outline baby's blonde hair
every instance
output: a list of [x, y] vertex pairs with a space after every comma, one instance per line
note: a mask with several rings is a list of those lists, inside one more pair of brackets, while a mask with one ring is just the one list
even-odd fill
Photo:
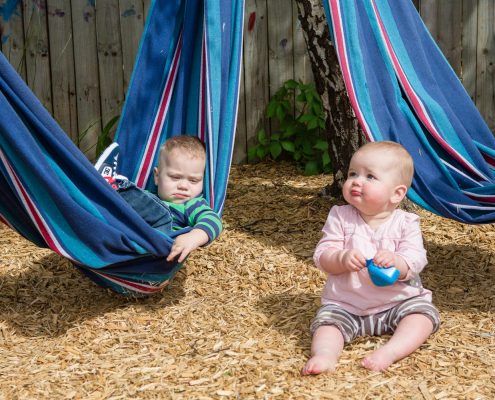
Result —
[[202, 141], [198, 138], [193, 136], [185, 135], [180, 135], [171, 138], [166, 141], [160, 148], [160, 157], [170, 154], [174, 150], [178, 150], [186, 153], [192, 157], [197, 158], [205, 158], [206, 156], [205, 147]]
[[365, 151], [383, 152], [387, 152], [395, 158], [398, 177], [400, 181], [400, 183], [405, 185], [409, 188], [412, 182], [414, 171], [414, 165], [412, 157], [406, 149], [401, 145], [395, 142], [389, 141], [379, 141], [377, 142], [369, 142], [358, 149], [355, 154]]

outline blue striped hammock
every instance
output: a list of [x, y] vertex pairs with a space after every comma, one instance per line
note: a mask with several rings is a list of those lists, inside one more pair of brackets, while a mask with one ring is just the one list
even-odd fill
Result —
[[467, 223], [495, 223], [495, 139], [449, 64], [431, 37], [413, 4], [410, 0], [324, 0], [325, 10], [351, 104], [369, 141], [392, 140], [405, 146], [413, 156], [416, 171], [412, 187], [408, 193], [409, 198], [424, 208], [448, 218]]
[[[178, 263], [166, 261], [173, 239], [180, 231], [169, 237], [148, 226], [97, 173], [91, 164], [61, 129], [12, 68], [4, 56], [0, 53], [0, 220], [37, 245], [49, 248], [68, 259], [98, 284], [124, 294], [144, 295], [160, 291], [182, 266]], [[205, 197], [217, 212], [222, 213], [233, 147], [240, 77], [243, 12], [243, 0], [158, 0], [152, 2], [126, 101], [116, 136], [121, 148], [119, 172], [129, 177], [141, 187], [153, 190], [152, 168], [156, 161], [159, 146], [169, 137], [182, 133], [197, 135], [205, 142], [207, 150], [207, 168], [205, 178]]]

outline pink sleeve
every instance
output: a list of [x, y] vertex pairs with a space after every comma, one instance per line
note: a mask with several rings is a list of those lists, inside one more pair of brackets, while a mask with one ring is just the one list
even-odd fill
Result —
[[333, 206], [330, 211], [324, 226], [322, 230], [323, 236], [316, 246], [313, 258], [317, 268], [321, 269], [320, 258], [323, 253], [327, 250], [334, 249], [335, 251], [344, 249], [344, 231], [341, 217], [338, 211], [339, 207]]
[[426, 250], [424, 249], [419, 216], [411, 213], [407, 213], [403, 222], [401, 239], [398, 245], [398, 250], [395, 252], [404, 259], [408, 266], [409, 270], [404, 280], [409, 280], [421, 272], [427, 263]]

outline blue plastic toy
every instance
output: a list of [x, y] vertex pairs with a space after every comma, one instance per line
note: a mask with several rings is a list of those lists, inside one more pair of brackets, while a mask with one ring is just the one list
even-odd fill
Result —
[[380, 268], [375, 265], [371, 259], [366, 261], [367, 269], [368, 267], [368, 272], [373, 283], [377, 286], [386, 286], [391, 285], [396, 282], [401, 272], [394, 267]]

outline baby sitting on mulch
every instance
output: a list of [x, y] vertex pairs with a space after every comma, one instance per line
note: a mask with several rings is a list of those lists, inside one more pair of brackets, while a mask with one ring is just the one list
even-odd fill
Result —
[[160, 149], [158, 166], [154, 168], [154, 181], [157, 186], [157, 195], [139, 188], [125, 177], [116, 174], [119, 151], [118, 143], [113, 143], [102, 154], [94, 166], [100, 173], [132, 208], [152, 227], [168, 235], [172, 231], [187, 227], [192, 227], [192, 231], [176, 236], [167, 260], [171, 261], [178, 257], [178, 262], [183, 262], [190, 253], [197, 248], [213, 241], [222, 232], [222, 224], [220, 218], [209, 206], [202, 196], [206, 157], [204, 144], [197, 138], [192, 136], [180, 135], [167, 140]]
[[[333, 371], [345, 344], [360, 336], [394, 333], [387, 343], [367, 356], [362, 361], [362, 366], [373, 371], [383, 371], [393, 363], [409, 355], [421, 346], [431, 334], [438, 330], [440, 322], [438, 310], [432, 303], [432, 293], [422, 286], [419, 274], [427, 263], [418, 216], [414, 214], [397, 209], [411, 184], [414, 170], [412, 157], [401, 145], [391, 142], [373, 142], [363, 146], [352, 157], [347, 179], [343, 187], [343, 195], [348, 205], [332, 207], [323, 229], [323, 236], [315, 249], [314, 260], [317, 267], [328, 274], [327, 281], [322, 294], [322, 304], [311, 324], [312, 339], [311, 356], [302, 370], [305, 375]], [[375, 286], [371, 279], [366, 266], [370, 259], [380, 268], [395, 267], [400, 273], [398, 280], [389, 286]]]

